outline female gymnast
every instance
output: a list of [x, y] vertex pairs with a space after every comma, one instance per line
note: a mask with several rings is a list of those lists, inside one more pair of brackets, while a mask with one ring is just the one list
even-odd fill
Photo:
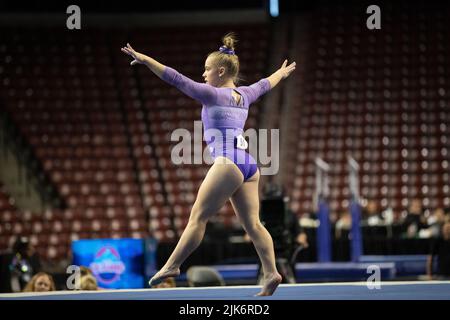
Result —
[[[223, 37], [223, 46], [209, 54], [205, 62], [203, 77], [206, 83], [195, 82], [173, 69], [162, 64], [150, 57], [136, 51], [128, 44], [120, 50], [132, 57], [131, 65], [143, 64], [160, 78], [202, 104], [201, 117], [205, 131], [204, 136], [214, 161], [199, 189], [197, 197], [193, 205], [188, 223], [180, 238], [176, 247], [164, 266], [150, 280], [148, 285], [153, 286], [170, 277], [177, 277], [180, 273], [180, 266], [199, 245], [204, 235], [207, 222], [229, 199], [240, 222], [252, 241], [262, 264], [264, 276], [264, 286], [257, 296], [265, 296], [272, 295], [282, 279], [276, 268], [273, 240], [259, 219], [259, 193], [258, 186], [260, 175], [256, 162], [252, 156], [245, 151], [246, 147], [241, 135], [247, 118], [249, 105], [261, 96], [273, 88], [283, 79], [287, 78], [295, 69], [296, 63], [287, 64], [286, 59], [280, 68], [270, 76], [248, 86], [236, 86], [239, 69], [239, 61], [234, 49], [236, 41], [234, 34], [230, 33]], [[223, 139], [214, 139], [207, 134], [211, 129], [222, 132]]]

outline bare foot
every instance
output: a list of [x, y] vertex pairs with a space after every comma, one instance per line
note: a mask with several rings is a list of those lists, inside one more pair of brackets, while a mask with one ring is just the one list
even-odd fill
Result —
[[177, 277], [180, 273], [180, 272], [179, 268], [175, 269], [165, 269], [167, 270], [162, 269], [153, 276], [149, 281], [149, 286], [151, 287], [159, 284], [165, 279], [171, 277]]
[[271, 296], [274, 292], [280, 283], [281, 283], [282, 279], [281, 275], [277, 273], [273, 274], [271, 274], [265, 281], [265, 283], [262, 289], [256, 296]]

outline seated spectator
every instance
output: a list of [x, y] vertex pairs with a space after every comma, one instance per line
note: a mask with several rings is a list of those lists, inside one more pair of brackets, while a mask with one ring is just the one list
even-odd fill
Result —
[[444, 211], [444, 222], [450, 222], [450, 207], [447, 207], [443, 209]]
[[206, 266], [190, 266], [186, 273], [188, 283], [190, 287], [197, 287], [220, 286], [225, 286], [225, 282], [221, 274], [217, 270], [212, 267]]
[[444, 226], [445, 220], [445, 213], [443, 209], [441, 208], [436, 208], [427, 220], [427, 223], [429, 226], [428, 230], [429, 236], [434, 238], [443, 236], [442, 235], [441, 233], [442, 229], [443, 224]]
[[374, 200], [368, 200], [367, 204], [363, 210], [363, 213], [362, 222], [368, 225], [369, 226], [375, 226], [384, 224], [384, 220], [380, 209], [378, 203]]
[[93, 291], [98, 290], [97, 280], [96, 279], [93, 275], [89, 274], [84, 274], [86, 275], [82, 275], [80, 279], [80, 290], [86, 290]]
[[32, 276], [41, 270], [41, 266], [40, 259], [33, 247], [31, 245], [27, 237], [19, 236], [14, 243], [10, 251], [4, 256], [5, 262], [4, 263], [6, 270], [2, 270], [2, 279], [4, 275], [6, 285], [5, 292], [21, 292], [25, 287], [27, 283], [31, 280]]
[[336, 222], [335, 227], [335, 237], [338, 239], [342, 237], [342, 231], [349, 231], [351, 228], [352, 221], [350, 212], [344, 211], [339, 214], [339, 218]]
[[414, 238], [419, 237], [419, 231], [428, 227], [423, 211], [422, 201], [416, 198], [412, 200], [410, 205], [408, 209], [408, 213], [407, 216], [403, 222], [403, 233], [405, 237], [410, 238]]
[[99, 290], [98, 284], [96, 279], [91, 269], [85, 266], [80, 266], [80, 286], [79, 290]]
[[31, 279], [27, 284], [24, 289], [23, 292], [40, 292], [55, 291], [56, 289], [54, 281], [52, 276], [51, 275], [44, 272], [39, 272], [31, 278]]
[[434, 257], [437, 257], [437, 277], [440, 278], [450, 279], [450, 222], [446, 222], [442, 227], [442, 236], [436, 239], [432, 245], [431, 252], [428, 258], [427, 265], [427, 273], [430, 278], [433, 276], [433, 261]]
[[81, 276], [89, 275], [93, 275], [92, 270], [89, 268], [84, 266], [80, 266], [80, 272]]

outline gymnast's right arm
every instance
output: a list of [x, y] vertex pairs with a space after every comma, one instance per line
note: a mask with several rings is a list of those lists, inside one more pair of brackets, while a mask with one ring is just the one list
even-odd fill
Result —
[[166, 66], [151, 58], [134, 50], [128, 42], [126, 47], [121, 48], [121, 51], [129, 55], [134, 59], [130, 64], [131, 65], [140, 64], [144, 64], [145, 65], [154, 73], [160, 78], [162, 79], [162, 76], [166, 67]]
[[161, 79], [177, 88], [188, 96], [197, 100], [204, 104], [212, 104], [215, 102], [217, 93], [213, 87], [206, 84], [196, 82], [181, 74], [175, 70], [162, 64], [155, 60], [145, 55], [135, 51], [128, 43], [127, 46], [121, 49], [123, 52], [133, 57], [134, 59], [131, 63], [131, 65], [140, 64], [144, 64]]

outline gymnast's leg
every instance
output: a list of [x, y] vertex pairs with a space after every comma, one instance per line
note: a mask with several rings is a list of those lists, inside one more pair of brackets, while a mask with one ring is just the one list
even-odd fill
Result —
[[241, 187], [235, 192], [231, 198], [231, 202], [237, 216], [253, 243], [261, 261], [264, 275], [264, 285], [261, 291], [256, 295], [263, 296], [272, 295], [281, 282], [282, 278], [276, 269], [276, 265], [273, 241], [268, 231], [261, 223], [259, 219], [259, 192], [258, 188], [259, 180], [259, 169], [253, 176], [243, 183]]
[[231, 196], [243, 183], [243, 175], [232, 161], [223, 157], [217, 157], [214, 163], [209, 170], [199, 189], [198, 194], [191, 211], [188, 223], [180, 238], [176, 247], [171, 255], [165, 264], [161, 269], [149, 282], [150, 286], [158, 284], [164, 279], [168, 277], [178, 276], [180, 272], [179, 267], [186, 259], [200, 244], [205, 232], [206, 225], [210, 217], [219, 211], [219, 210]]

